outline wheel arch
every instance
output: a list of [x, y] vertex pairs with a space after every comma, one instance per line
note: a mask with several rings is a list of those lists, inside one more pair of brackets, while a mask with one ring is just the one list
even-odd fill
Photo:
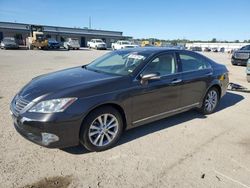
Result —
[[210, 86], [208, 90], [208, 91], [212, 88], [216, 88], [218, 90], [219, 94], [219, 98], [221, 98], [221, 94], [222, 90], [220, 85], [218, 84], [214, 84]]
[[219, 94], [219, 98], [221, 98], [222, 90], [222, 89], [219, 82], [213, 82], [213, 83], [209, 85], [209, 88], [208, 86], [202, 97], [200, 100], [201, 100], [200, 103], [199, 107], [201, 107], [204, 101], [204, 99], [207, 93], [210, 89], [214, 87], [218, 90]]
[[[95, 106], [89, 110], [83, 118], [82, 123], [83, 125], [83, 123], [87, 116], [95, 110], [99, 108], [101, 108], [107, 106], [113, 107], [115, 109], [121, 114], [123, 122], [123, 130], [126, 130], [127, 126], [127, 118], [124, 110], [122, 106], [116, 103], [112, 102], [108, 102], [106, 103], [100, 104]], [[82, 125], [81, 126], [80, 130], [81, 128], [82, 130]]]

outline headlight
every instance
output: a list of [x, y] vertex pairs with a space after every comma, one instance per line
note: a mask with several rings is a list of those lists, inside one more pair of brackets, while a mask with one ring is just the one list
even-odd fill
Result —
[[29, 112], [47, 113], [62, 112], [75, 101], [78, 99], [76, 98], [61, 98], [57, 99], [54, 99], [50, 100], [42, 101], [37, 104], [30, 109]]

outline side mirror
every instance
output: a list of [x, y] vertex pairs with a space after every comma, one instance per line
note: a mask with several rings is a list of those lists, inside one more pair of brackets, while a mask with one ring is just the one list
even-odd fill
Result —
[[141, 76], [141, 84], [143, 85], [148, 84], [148, 81], [151, 80], [159, 80], [160, 78], [160, 77], [159, 73], [153, 73], [149, 74], [146, 74]]

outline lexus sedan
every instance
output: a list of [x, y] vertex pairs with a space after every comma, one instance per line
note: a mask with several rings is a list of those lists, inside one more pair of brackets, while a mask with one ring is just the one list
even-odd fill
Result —
[[212, 60], [197, 53], [190, 51], [155, 47], [153, 48], [138, 48], [119, 50], [108, 53], [89, 64], [60, 71], [36, 77], [20, 90], [11, 102], [10, 109], [16, 130], [23, 136], [29, 140], [40, 145], [51, 148], [63, 148], [76, 145], [80, 143], [89, 150], [94, 151], [100, 151], [105, 150], [115, 145], [123, 131], [173, 115], [182, 112], [195, 108], [199, 109], [204, 114], [209, 114], [214, 112], [224, 94], [228, 85], [228, 71], [225, 66], [217, 63]]

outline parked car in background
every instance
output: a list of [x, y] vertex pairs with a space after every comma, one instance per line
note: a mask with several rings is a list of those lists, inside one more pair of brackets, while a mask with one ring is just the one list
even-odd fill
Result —
[[101, 39], [93, 39], [87, 43], [87, 45], [89, 48], [100, 49], [107, 49], [107, 46], [105, 42]]
[[79, 40], [77, 39], [72, 38], [68, 38], [68, 40], [67, 38], [63, 45], [65, 49], [69, 50], [71, 49], [75, 50], [73, 49], [78, 50], [80, 49], [80, 47]]
[[222, 46], [219, 50], [219, 52], [224, 53], [225, 52], [225, 48], [223, 47]]
[[211, 51], [214, 52], [218, 52], [218, 48], [212, 48]]
[[59, 42], [52, 38], [49, 38], [48, 41], [48, 48], [51, 49], [59, 49], [60, 47], [60, 46]]
[[204, 114], [210, 114], [215, 112], [221, 98], [225, 95], [228, 84], [228, 71], [225, 66], [217, 63], [198, 53], [189, 51], [155, 47], [153, 48], [138, 48], [119, 50], [106, 54], [89, 64], [60, 71], [40, 76], [33, 79], [20, 90], [11, 102], [10, 108], [15, 128], [23, 136], [29, 140], [43, 146], [51, 148], [62, 148], [79, 144], [79, 142], [89, 150], [94, 151], [100, 151], [105, 150], [115, 145], [124, 130], [126, 130], [195, 108], [197, 108]]
[[238, 50], [233, 52], [231, 60], [232, 65], [244, 65], [246, 66], [248, 61], [250, 57], [250, 45], [246, 45], [248, 46], [245, 46]]
[[123, 49], [127, 48], [131, 48], [140, 47], [137, 45], [131, 43], [133, 42], [123, 40], [120, 40], [116, 42], [111, 44], [112, 49], [115, 50]]
[[202, 48], [200, 47], [191, 47], [190, 50], [193, 51], [201, 52], [202, 50]]
[[211, 52], [211, 49], [207, 47], [205, 47], [203, 51], [206, 52]]
[[15, 38], [11, 37], [4, 37], [3, 40], [2, 40], [0, 45], [1, 49], [18, 49], [19, 47], [19, 46], [16, 41]]
[[[165, 47], [171, 49], [185, 50], [186, 49], [184, 45], [177, 45], [167, 44], [160, 47]], [[146, 47], [146, 46], [145, 45], [145, 47]]]
[[246, 71], [247, 77], [247, 81], [250, 82], [250, 59], [248, 59]]

